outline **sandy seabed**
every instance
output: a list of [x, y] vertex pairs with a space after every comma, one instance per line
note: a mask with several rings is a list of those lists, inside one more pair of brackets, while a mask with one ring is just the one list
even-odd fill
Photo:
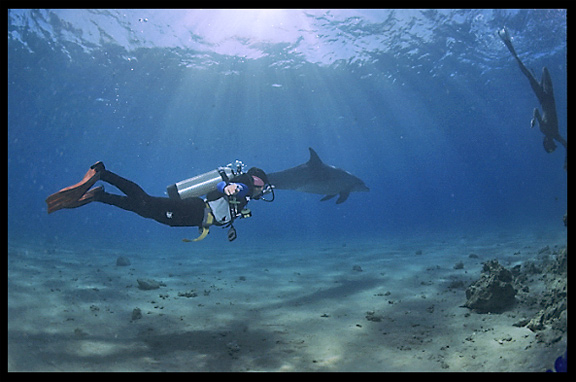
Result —
[[[501, 314], [480, 314], [463, 307], [466, 287], [481, 276], [482, 263], [495, 258], [507, 268], [548, 256], [566, 245], [566, 231], [559, 227], [558, 231], [539, 234], [507, 233], [456, 236], [444, 238], [416, 237], [411, 241], [308, 242], [305, 249], [278, 243], [249, 248], [226, 243], [228, 252], [204, 248], [198, 243], [183, 243], [172, 251], [43, 247], [13, 241], [8, 244], [8, 371], [380, 371], [384, 372], [435, 371], [544, 371], [554, 366], [554, 360], [566, 350], [566, 332], [533, 331], [513, 324], [533, 316], [539, 307], [517, 303]], [[544, 287], [537, 274], [530, 281], [530, 293], [537, 297]], [[137, 280], [152, 279], [161, 285], [158, 289], [140, 290]], [[115, 265], [120, 255], [129, 259], [130, 266]]]

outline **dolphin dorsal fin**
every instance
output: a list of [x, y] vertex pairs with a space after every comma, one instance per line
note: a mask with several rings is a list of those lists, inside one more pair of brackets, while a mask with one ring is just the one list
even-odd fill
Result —
[[308, 162], [308, 165], [311, 166], [319, 166], [323, 164], [322, 160], [321, 160], [316, 152], [310, 147], [309, 148], [310, 154], [310, 158]]

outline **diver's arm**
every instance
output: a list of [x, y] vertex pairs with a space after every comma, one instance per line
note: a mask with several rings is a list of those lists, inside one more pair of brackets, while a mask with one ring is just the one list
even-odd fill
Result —
[[553, 138], [562, 145], [563, 145], [566, 150], [567, 148], [567, 143], [566, 139], [565, 139], [559, 134], [558, 134]]
[[218, 191], [225, 195], [230, 196], [234, 195], [240, 197], [246, 196], [249, 192], [249, 187], [242, 183], [227, 183], [223, 181], [218, 183], [217, 187]]

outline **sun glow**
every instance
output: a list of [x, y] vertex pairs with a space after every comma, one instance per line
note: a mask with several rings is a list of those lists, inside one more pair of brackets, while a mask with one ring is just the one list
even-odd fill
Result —
[[257, 58], [251, 56], [258, 54], [251, 47], [261, 44], [290, 43], [297, 40], [307, 22], [305, 15], [301, 11], [276, 9], [226, 9], [224, 10], [195, 10], [187, 11], [186, 20], [191, 32], [202, 37], [202, 42], [211, 46], [212, 50], [220, 54], [244, 56], [250, 58]]
[[245, 36], [254, 35], [254, 37], [262, 38], [268, 36], [273, 38], [277, 30], [281, 28], [288, 15], [286, 11], [282, 10], [252, 9], [244, 10], [225, 10], [219, 11], [220, 20], [230, 34]]

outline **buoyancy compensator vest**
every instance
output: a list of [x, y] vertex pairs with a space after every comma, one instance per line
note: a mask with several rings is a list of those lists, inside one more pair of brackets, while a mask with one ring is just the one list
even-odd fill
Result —
[[[243, 174], [244, 164], [237, 159], [234, 164], [231, 163], [226, 166], [196, 176], [176, 183], [168, 186], [166, 191], [171, 199], [183, 199], [203, 196], [217, 189], [217, 185], [223, 181], [228, 182], [232, 178]], [[228, 240], [232, 241], [236, 239], [236, 232], [232, 224], [236, 217], [247, 217], [251, 216], [248, 209], [243, 209], [239, 214], [236, 210], [235, 201], [235, 197], [223, 197], [210, 201], [205, 199], [206, 207], [203, 222], [199, 228], [200, 236], [194, 240], [184, 239], [185, 242], [196, 241], [203, 240], [209, 232], [209, 227], [214, 224], [225, 227], [229, 227], [228, 236]]]

